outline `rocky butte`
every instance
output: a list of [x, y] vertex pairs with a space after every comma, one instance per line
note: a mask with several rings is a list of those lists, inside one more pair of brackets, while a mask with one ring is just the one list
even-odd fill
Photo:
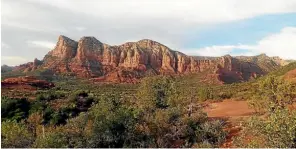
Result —
[[[69, 74], [85, 78], [93, 78], [98, 81], [125, 82], [135, 82], [143, 77], [153, 75], [173, 75], [193, 73], [206, 73], [208, 77], [211, 77], [223, 82], [227, 83], [245, 81], [263, 75], [272, 70], [281, 66], [281, 62], [278, 58], [275, 60], [264, 55], [249, 58], [243, 57], [232, 57], [229, 55], [211, 58], [189, 56], [177, 51], [175, 51], [162, 44], [152, 40], [145, 39], [135, 42], [130, 42], [115, 46], [111, 46], [101, 42], [94, 37], [82, 37], [78, 42], [61, 35], [58, 39], [57, 43], [53, 50], [52, 50], [45, 55], [44, 59], [40, 61], [36, 59], [32, 62], [18, 66], [13, 70], [24, 71], [26, 72], [41, 69], [49, 70], [54, 74]], [[258, 59], [262, 57], [267, 60], [262, 64]]]

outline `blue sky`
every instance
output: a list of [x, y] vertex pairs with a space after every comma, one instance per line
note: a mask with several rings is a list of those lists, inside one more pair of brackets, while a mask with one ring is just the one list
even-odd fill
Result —
[[266, 15], [258, 16], [253, 18], [226, 23], [211, 26], [207, 27], [202, 30], [190, 31], [188, 36], [189, 40], [184, 44], [185, 47], [190, 48], [200, 48], [213, 45], [231, 45], [240, 43], [249, 44], [255, 44], [259, 40], [271, 34], [275, 33], [280, 32], [280, 30], [286, 27], [292, 26], [296, 27], [296, 13], [289, 13], [285, 14], [278, 14]]
[[105, 43], [112, 45], [116, 45], [131, 41], [137, 41], [143, 39], [151, 39], [162, 43], [175, 50], [192, 55], [215, 56], [220, 56], [228, 54], [235, 55], [254, 55], [265, 53], [270, 56], [279, 56], [286, 59], [296, 59], [296, 0], [224, 0], [164, 0], [160, 1], [156, 0], [87, 0], [83, 1], [73, 0], [2, 0], [1, 21], [1, 64], [16, 65], [31, 61], [35, 58], [42, 59], [45, 54], [54, 48], [59, 35], [64, 35], [75, 40], [79, 40], [82, 36], [93, 36]]
[[[201, 30], [199, 29], [190, 31], [187, 36], [188, 40], [184, 44], [184, 49], [192, 49], [185, 52], [194, 54], [194, 51], [201, 48], [208, 47], [215, 45], [236, 45], [240, 44], [249, 45], [254, 45], [260, 40], [265, 37], [267, 37], [279, 32], [283, 29], [287, 27], [296, 27], [296, 13], [286, 13], [282, 14], [277, 14], [265, 15], [257, 16], [253, 18], [236, 21], [218, 24], [212, 25], [205, 27]], [[237, 49], [235, 48], [228, 54], [237, 55], [244, 54], [250, 51], [247, 49]], [[296, 48], [295, 50], [295, 56], [296, 54]]]

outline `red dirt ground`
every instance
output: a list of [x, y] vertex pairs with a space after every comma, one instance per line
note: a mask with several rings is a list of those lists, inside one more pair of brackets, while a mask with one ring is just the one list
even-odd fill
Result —
[[284, 78], [287, 80], [289, 80], [295, 83], [296, 83], [296, 69], [294, 69], [290, 71], [284, 75]]
[[225, 100], [221, 102], [212, 103], [208, 105], [205, 109], [205, 110], [210, 118], [227, 118], [229, 117], [234, 118], [239, 117], [252, 115], [254, 112], [254, 110], [249, 108], [247, 102], [245, 101], [226, 100]]
[[226, 138], [226, 142], [220, 147], [226, 148], [233, 147], [232, 144], [232, 138], [239, 135], [240, 130], [242, 129], [240, 123], [243, 118], [251, 116], [255, 112], [254, 110], [249, 108], [247, 102], [245, 101], [241, 101], [229, 100], [229, 99], [221, 102], [211, 103], [203, 110], [208, 114], [209, 118], [216, 119], [222, 119], [226, 120], [226, 125], [224, 130], [228, 132], [228, 136]]

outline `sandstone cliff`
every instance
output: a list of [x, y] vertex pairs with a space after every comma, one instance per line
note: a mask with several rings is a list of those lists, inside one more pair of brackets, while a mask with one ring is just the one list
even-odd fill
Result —
[[[116, 46], [111, 46], [103, 43], [93, 37], [83, 37], [77, 42], [65, 36], [59, 36], [58, 41], [54, 49], [47, 54], [42, 61], [35, 59], [33, 62], [21, 65], [15, 70], [32, 71], [39, 69], [47, 69], [56, 74], [72, 74], [80, 77], [97, 78], [94, 80], [120, 82], [134, 82], [140, 78], [148, 75], [169, 74], [169, 75], [191, 73], [208, 73], [211, 77], [216, 76], [217, 79], [228, 83], [248, 80], [265, 74], [268, 72], [259, 66], [256, 61], [244, 60], [247, 58], [235, 58], [228, 55], [220, 57], [204, 58], [188, 56], [180, 52], [172, 50], [166, 46], [155, 41], [147, 39], [141, 40], [137, 42], [130, 42]], [[278, 67], [281, 64], [274, 62], [271, 69]]]

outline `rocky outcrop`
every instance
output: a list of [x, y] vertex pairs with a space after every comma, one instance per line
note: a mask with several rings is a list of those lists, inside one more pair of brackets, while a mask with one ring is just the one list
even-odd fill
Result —
[[24, 86], [28, 86], [40, 88], [45, 89], [46, 87], [46, 89], [54, 87], [54, 84], [50, 82], [48, 82], [44, 80], [40, 80], [35, 77], [31, 76], [27, 76], [23, 77], [11, 78], [4, 79], [6, 80], [1, 81], [1, 84], [3, 88], [7, 87]]
[[57, 74], [66, 73], [70, 73], [80, 77], [97, 78], [93, 80], [106, 80], [116, 82], [132, 82], [148, 75], [167, 74], [174, 74], [197, 73], [205, 72], [209, 74], [214, 74], [210, 77], [217, 76], [219, 81], [230, 82], [245, 81], [257, 77], [266, 73], [257, 63], [257, 59], [253, 60], [249, 60], [245, 57], [239, 58], [235, 58], [228, 55], [221, 57], [217, 57], [205, 58], [188, 56], [180, 52], [172, 50], [166, 46], [155, 41], [147, 39], [141, 40], [137, 42], [130, 42], [116, 46], [111, 46], [103, 43], [93, 37], [83, 37], [77, 42], [65, 36], [60, 36], [54, 49], [47, 54], [42, 61], [35, 61], [32, 63], [19, 66], [18, 69], [22, 69], [28, 71], [32, 71], [39, 68], [48, 69]]
[[48, 55], [62, 59], [70, 59], [74, 57], [76, 55], [77, 51], [78, 43], [75, 41], [67, 37], [61, 35], [60, 37], [59, 35], [58, 41], [54, 49], [48, 53]]
[[32, 61], [34, 62], [29, 62], [18, 66], [13, 69], [15, 71], [19, 71], [28, 72], [32, 71], [37, 70], [42, 63], [42, 61], [41, 61], [36, 58]]
[[79, 76], [86, 77], [94, 76], [98, 76], [102, 75], [101, 66], [100, 60], [102, 62], [102, 58], [103, 44], [95, 38], [93, 37], [84, 37], [79, 40], [77, 49], [77, 53], [70, 63], [69, 64], [69, 69], [76, 74], [79, 74]]

